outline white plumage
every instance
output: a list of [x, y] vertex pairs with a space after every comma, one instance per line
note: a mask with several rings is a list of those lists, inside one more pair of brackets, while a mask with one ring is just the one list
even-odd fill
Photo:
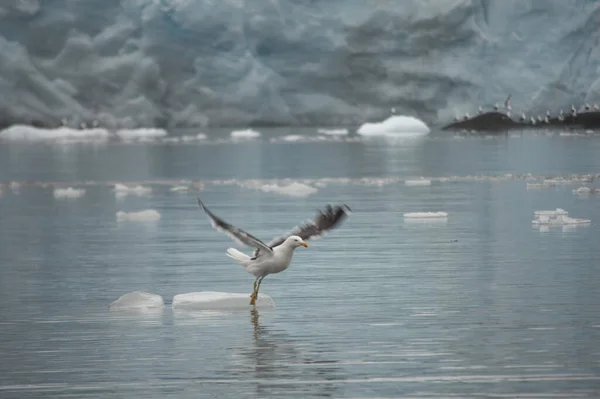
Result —
[[254, 305], [257, 297], [261, 282], [268, 275], [282, 272], [289, 267], [295, 250], [298, 246], [308, 247], [306, 240], [316, 237], [321, 236], [336, 226], [350, 214], [350, 208], [346, 205], [332, 207], [328, 205], [324, 211], [319, 211], [315, 220], [302, 223], [287, 234], [274, 239], [267, 244], [250, 234], [226, 222], [215, 215], [205, 207], [198, 197], [198, 203], [200, 207], [209, 217], [213, 228], [225, 233], [238, 243], [254, 248], [252, 257], [234, 248], [227, 248], [227, 255], [242, 265], [246, 271], [256, 277], [250, 304]]

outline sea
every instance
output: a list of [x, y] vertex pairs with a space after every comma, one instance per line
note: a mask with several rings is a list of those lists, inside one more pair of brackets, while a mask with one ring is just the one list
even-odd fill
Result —
[[[230, 137], [230, 130], [170, 131], [167, 139], [115, 141], [0, 142], [0, 398], [492, 398], [600, 398], [600, 192], [600, 134], [516, 131], [510, 134], [483, 136], [438, 131], [420, 138], [363, 138], [337, 130], [317, 132], [314, 128], [259, 128]], [[224, 253], [230, 246], [251, 252], [214, 229], [196, 202], [198, 196], [216, 216], [266, 241], [289, 231], [329, 204], [346, 204], [353, 211], [340, 227], [296, 250], [290, 269], [264, 279], [260, 293], [271, 298], [274, 306], [255, 308], [239, 301], [230, 308], [179, 309], [172, 306], [175, 295], [198, 292], [251, 295], [254, 278]], [[111, 303], [136, 290], [161, 296], [164, 307], [112, 310]], [[537, 210], [568, 212], [568, 224], [534, 215]]]

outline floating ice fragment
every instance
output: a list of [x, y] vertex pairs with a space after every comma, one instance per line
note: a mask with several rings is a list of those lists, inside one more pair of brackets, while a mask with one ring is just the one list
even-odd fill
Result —
[[122, 129], [117, 131], [116, 135], [123, 140], [128, 141], [137, 140], [142, 141], [146, 141], [164, 137], [168, 136], [166, 130], [155, 128], [140, 128], [138, 129]]
[[406, 180], [405, 183], [406, 186], [430, 186], [431, 184], [431, 180], [420, 178], [422, 179], [412, 180]]
[[534, 216], [538, 217], [543, 216], [557, 216], [562, 215], [567, 216], [568, 212], [563, 209], [559, 208], [555, 209], [557, 210], [544, 210], [534, 211]]
[[416, 118], [409, 116], [402, 116], [392, 115], [382, 122], [374, 123], [365, 123], [358, 129], [357, 133], [363, 136], [373, 136], [404, 137], [418, 137], [427, 135], [430, 131], [429, 127], [422, 121]]
[[77, 198], [81, 197], [86, 194], [86, 190], [84, 189], [75, 189], [71, 187], [69, 187], [65, 189], [55, 189], [53, 193], [54, 197], [58, 199], [59, 198]]
[[54, 141], [61, 140], [90, 141], [105, 140], [109, 138], [109, 132], [105, 129], [98, 128], [86, 129], [75, 129], [64, 126], [54, 129], [39, 128], [25, 125], [14, 125], [6, 129], [0, 131], [0, 139], [15, 141]]
[[529, 189], [527, 190], [532, 189], [549, 188], [556, 187], [556, 185], [552, 183], [548, 183], [544, 182], [545, 183], [526, 183], [526, 188]]
[[256, 138], [261, 136], [261, 133], [257, 131], [251, 129], [248, 129], [244, 130], [240, 130], [232, 131], [231, 134], [231, 138], [238, 139], [249, 139]]
[[133, 195], [142, 196], [150, 194], [153, 189], [145, 187], [139, 185], [134, 187], [129, 187], [123, 184], [117, 183], [114, 187], [113, 191], [117, 197], [123, 197], [129, 195]]
[[587, 224], [591, 223], [591, 220], [585, 219], [580, 219], [568, 217], [568, 212], [560, 208], [557, 208], [556, 211], [547, 210], [539, 211], [534, 211], [534, 219], [532, 222], [533, 225], [568, 225], [583, 224]]
[[16, 182], [12, 182], [9, 184], [10, 190], [14, 192], [18, 192], [19, 191], [21, 186], [20, 183]]
[[[237, 293], [219, 292], [204, 291], [202, 292], [196, 292], [180, 294], [174, 296], [172, 305], [173, 309], [194, 310], [214, 310], [227, 309], [231, 310], [238, 309], [248, 309], [250, 300], [250, 294]], [[256, 307], [261, 308], [271, 308], [275, 307], [275, 303], [273, 299], [267, 295], [259, 294], [256, 303]]]
[[346, 135], [348, 134], [348, 130], [343, 128], [341, 129], [326, 129], [322, 128], [317, 130], [320, 134], [328, 135], [333, 136], [339, 136]]
[[170, 188], [170, 191], [173, 192], [183, 192], [188, 191], [191, 189], [187, 186], [181, 185], [177, 185], [179, 186], [174, 186]]
[[537, 225], [556, 225], [579, 224], [587, 224], [591, 223], [591, 220], [585, 219], [571, 218], [565, 215], [551, 216], [544, 215], [537, 218], [532, 221], [532, 224]]
[[410, 213], [404, 213], [404, 218], [409, 219], [438, 219], [445, 218], [449, 217], [447, 212], [412, 212]]
[[139, 291], [134, 292], [123, 295], [109, 305], [109, 311], [133, 310], [137, 310], [160, 309], [164, 307], [164, 303], [163, 299], [160, 295]]
[[185, 142], [207, 140], [207, 135], [203, 133], [200, 133], [194, 136], [192, 135], [185, 135], [181, 137], [181, 139], [184, 143]]
[[272, 192], [284, 195], [295, 197], [306, 197], [316, 193], [319, 189], [302, 183], [294, 182], [288, 185], [268, 184], [261, 185], [260, 188], [263, 192]]
[[307, 139], [307, 137], [302, 135], [286, 135], [280, 139], [281, 141], [290, 142], [294, 142], [301, 141]]
[[600, 189], [596, 188], [584, 187], [580, 187], [577, 189], [572, 190], [572, 193], [578, 195], [583, 195], [596, 194], [600, 193]]
[[116, 217], [117, 221], [153, 221], [160, 220], [161, 214], [155, 210], [149, 209], [145, 210], [136, 212], [128, 212], [120, 211], [116, 213]]

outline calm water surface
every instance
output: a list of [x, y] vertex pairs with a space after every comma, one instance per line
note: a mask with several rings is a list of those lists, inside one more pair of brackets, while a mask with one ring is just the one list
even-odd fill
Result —
[[[503, 138], [432, 138], [409, 142], [318, 142], [272, 143], [262, 140], [247, 143], [66, 145], [0, 144], [0, 305], [0, 398], [115, 397], [238, 398], [323, 397], [348, 398], [482, 398], [532, 397], [597, 398], [600, 394], [600, 195], [578, 196], [571, 191], [584, 184], [577, 182], [529, 190], [522, 175], [530, 173], [538, 178], [600, 173], [600, 137], [521, 137]], [[184, 178], [203, 184], [199, 195], [216, 214], [266, 240], [290, 229], [326, 203], [347, 202], [354, 212], [341, 228], [297, 251], [290, 270], [265, 279], [260, 291], [276, 300], [275, 309], [220, 312], [174, 312], [169, 305], [175, 294], [198, 291], [251, 292], [253, 278], [223, 253], [231, 243], [228, 237], [214, 231], [194, 200], [199, 191], [173, 192], [169, 189]], [[168, 305], [161, 311], [142, 313], [109, 312], [108, 305], [123, 294], [138, 290], [161, 294]], [[532, 229], [533, 210], [565, 208], [571, 216], [593, 220], [590, 226]], [[265, 184], [281, 184], [286, 177], [319, 189], [305, 198], [264, 191]], [[155, 209], [162, 215], [158, 222], [116, 222], [115, 212]], [[111, 188], [115, 182], [142, 184], [153, 189], [150, 195], [117, 197]], [[403, 212], [447, 211], [447, 222], [404, 222]], [[56, 199], [45, 184], [86, 188], [82, 198]], [[423, 176], [433, 178], [432, 186], [408, 187], [402, 180]]]

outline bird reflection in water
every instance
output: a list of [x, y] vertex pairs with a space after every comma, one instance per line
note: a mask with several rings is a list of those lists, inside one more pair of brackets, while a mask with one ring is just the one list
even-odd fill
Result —
[[[340, 388], [343, 381], [343, 372], [337, 365], [338, 360], [324, 359], [325, 356], [331, 356], [330, 352], [316, 341], [300, 342], [289, 337], [286, 332], [273, 330], [261, 324], [259, 311], [254, 307], [250, 312], [250, 319], [252, 326], [252, 344], [245, 343], [240, 346], [233, 372], [242, 378], [255, 380], [256, 392], [256, 397], [276, 397], [293, 392], [302, 394], [306, 397], [315, 396], [322, 397], [332, 396]], [[310, 381], [319, 382], [313, 385]]]

